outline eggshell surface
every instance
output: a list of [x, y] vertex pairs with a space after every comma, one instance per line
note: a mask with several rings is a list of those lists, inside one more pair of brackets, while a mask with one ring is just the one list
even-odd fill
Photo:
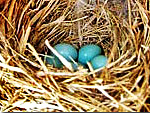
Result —
[[[63, 57], [66, 58], [66, 60], [71, 61], [71, 58], [75, 60], [75, 59], [77, 59], [77, 51], [75, 47], [69, 44], [63, 43], [62, 44], [58, 44], [53, 47], [57, 50], [58, 53], [60, 53]], [[70, 58], [70, 57], [72, 57]]]
[[83, 64], [87, 64], [87, 62], [88, 62], [94, 58], [95, 57], [101, 54], [102, 50], [101, 49], [98, 45], [90, 44], [88, 45], [86, 45], [82, 47], [81, 48], [79, 51], [78, 61]]
[[59, 59], [55, 56], [53, 56], [53, 58], [46, 57], [46, 62], [51, 65], [52, 65], [57, 68], [62, 68], [63, 66], [63, 65]]
[[95, 57], [91, 60], [91, 64], [94, 70], [95, 69], [96, 69], [106, 66], [107, 62], [107, 57], [103, 55], [99, 55]]
[[72, 66], [74, 70], [74, 71], [78, 70], [78, 64], [71, 62]]

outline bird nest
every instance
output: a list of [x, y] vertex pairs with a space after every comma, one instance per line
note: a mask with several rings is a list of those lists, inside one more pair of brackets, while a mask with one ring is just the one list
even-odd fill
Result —
[[[143, 0], [95, 0], [0, 0], [0, 70], [0, 111], [5, 112], [26, 111], [31, 112], [35, 111], [42, 112], [93, 112], [123, 112], [146, 111], [150, 112], [150, 84], [150, 48], [149, 9], [149, 1]], [[73, 72], [68, 69], [66, 65], [61, 69], [56, 68], [51, 65], [47, 65], [42, 57], [50, 53], [49, 46], [52, 47], [57, 44], [64, 42], [75, 46], [78, 49], [87, 44], [97, 44], [103, 48], [103, 53], [108, 59], [108, 64], [104, 67], [93, 71], [90, 66], [87, 68], [82, 67], [78, 70]]]

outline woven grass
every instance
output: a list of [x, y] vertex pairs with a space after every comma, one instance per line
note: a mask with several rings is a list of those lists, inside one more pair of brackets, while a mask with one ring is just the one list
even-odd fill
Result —
[[[0, 111], [5, 112], [26, 111], [31, 112], [35, 111], [42, 112], [84, 112], [129, 112], [146, 111], [150, 112], [150, 47], [149, 5], [150, 3], [148, 0], [100, 0], [54, 0], [1, 0], [0, 3]], [[71, 71], [67, 63], [67, 61], [62, 69], [55, 68], [51, 65], [47, 65], [43, 57], [44, 56], [49, 54], [51, 47], [62, 42], [70, 43], [78, 49], [87, 44], [96, 44], [102, 47], [104, 51], [103, 53], [108, 57], [108, 62], [107, 66], [96, 70], [91, 69], [90, 64], [88, 68], [79, 67], [79, 71]]]

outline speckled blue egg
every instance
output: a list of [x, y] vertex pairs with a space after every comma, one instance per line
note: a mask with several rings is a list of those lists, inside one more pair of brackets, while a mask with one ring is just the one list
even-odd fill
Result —
[[98, 45], [90, 44], [88, 45], [86, 45], [82, 47], [81, 48], [79, 51], [78, 61], [83, 64], [87, 64], [87, 62], [88, 62], [98, 55], [100, 55], [102, 51], [100, 47]]
[[59, 59], [55, 56], [53, 56], [53, 58], [46, 57], [46, 62], [51, 65], [52, 65], [57, 68], [62, 68], [63, 66], [63, 65]]
[[[77, 59], [77, 51], [75, 47], [69, 44], [63, 43], [62, 44], [58, 44], [53, 47], [57, 50], [58, 53], [60, 53], [63, 57], [66, 58], [66, 60], [71, 61], [71, 58], [75, 60], [75, 59]], [[70, 57], [72, 57], [70, 58]]]
[[91, 64], [94, 70], [95, 69], [96, 69], [106, 66], [107, 62], [107, 57], [103, 55], [99, 55], [95, 57], [91, 60]]

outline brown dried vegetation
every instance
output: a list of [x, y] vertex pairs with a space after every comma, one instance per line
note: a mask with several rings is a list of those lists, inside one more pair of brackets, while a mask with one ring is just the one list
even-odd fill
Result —
[[[109, 112], [146, 111], [150, 112], [150, 54], [150, 41], [149, 10], [150, 4], [148, 0], [115, 0], [90, 0], [86, 2], [88, 0], [0, 0], [0, 80], [0, 110], [3, 112], [26, 111], [30, 112], [35, 111], [62, 112], [67, 111], [69, 112], [74, 111]], [[92, 43], [100, 45], [104, 50], [105, 55], [108, 57], [108, 63], [106, 67], [96, 70], [88, 70], [82, 67], [78, 71], [74, 72], [67, 69], [67, 63], [62, 69], [58, 69], [46, 64], [42, 56], [49, 53], [49, 47], [62, 42], [73, 44], [77, 49], [86, 44]], [[49, 41], [49, 46], [46, 42]]]

